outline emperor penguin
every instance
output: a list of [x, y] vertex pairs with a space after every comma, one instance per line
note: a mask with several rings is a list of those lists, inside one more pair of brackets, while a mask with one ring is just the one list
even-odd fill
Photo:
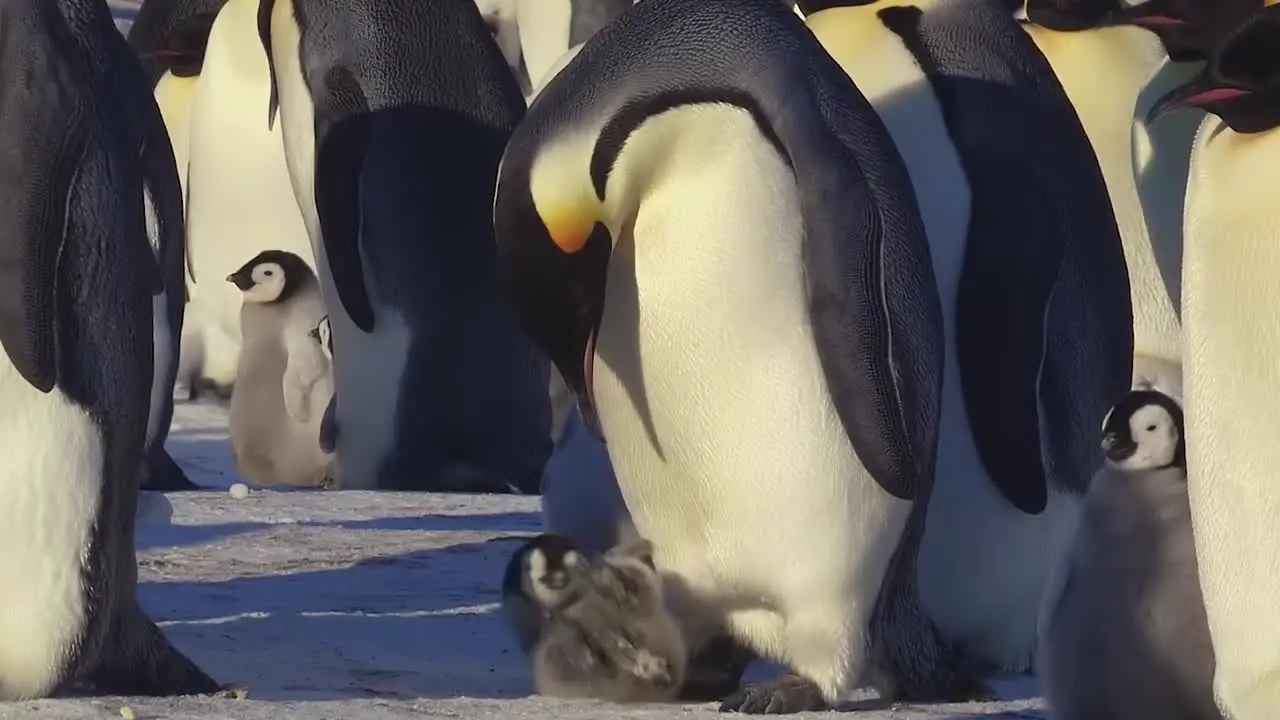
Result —
[[[341, 487], [422, 490], [485, 488], [534, 493], [550, 450], [549, 361], [523, 333], [501, 296], [491, 211], [497, 167], [508, 136], [525, 111], [523, 99], [472, 0], [263, 0], [257, 17], [261, 42], [272, 62], [270, 101], [257, 103], [258, 121], [283, 132], [290, 177], [316, 252], [320, 280], [333, 331], [337, 437], [335, 479]], [[359, 35], [332, 34], [343, 27], [362, 27]]]
[[180, 374], [183, 339], [190, 336], [185, 320], [186, 292], [184, 202], [187, 138], [186, 131], [190, 93], [203, 53], [203, 45], [213, 18], [212, 14], [161, 0], [141, 11], [130, 29], [129, 44], [140, 58], [145, 75], [153, 86], [155, 101], [159, 108], [161, 124], [150, 130], [159, 134], [152, 146], [170, 146], [173, 160], [158, 157], [155, 171], [169, 176], [167, 167], [171, 164], [177, 168], [176, 186], [167, 179], [156, 184], [170, 199], [158, 199], [156, 206], [167, 209], [165, 216], [154, 219], [163, 226], [157, 251], [165, 277], [165, 293], [157, 298], [153, 321], [155, 325], [155, 381], [153, 387], [153, 401], [156, 405], [155, 422], [148, 435], [149, 458], [144, 467], [142, 485], [143, 489], [168, 491], [197, 489], [164, 448], [172, 418], [174, 386]]
[[[1095, 438], [1096, 422], [1131, 383], [1132, 325], [1124, 254], [1102, 175], [1079, 120], [1052, 69], [1013, 18], [1011, 4], [994, 0], [885, 0], [857, 5], [801, 1], [808, 28], [871, 102], [907, 166], [926, 231], [946, 332], [939, 426], [938, 475], [930, 502], [916, 576], [924, 610], [971, 667], [1008, 672], [1027, 670], [1033, 658], [1040, 603], [1053, 567], [1068, 548], [1085, 487], [1101, 459]], [[941, 685], [937, 676], [918, 672], [915, 658], [907, 653], [882, 667], [881, 692], [906, 700], [956, 700], [966, 684]]]
[[326, 311], [315, 274], [302, 258], [290, 252], [267, 249], [226, 278], [245, 295], [242, 311], [243, 347], [239, 357], [237, 392], [232, 393], [229, 416], [231, 440], [238, 473], [260, 485], [328, 486], [332, 457], [318, 442], [324, 409], [333, 397], [330, 357], [318, 332]]
[[1122, 7], [1110, 16], [1107, 24], [1118, 25], [1122, 24], [1138, 26], [1156, 34], [1172, 61], [1179, 63], [1190, 63], [1207, 60], [1219, 41], [1253, 13], [1270, 4], [1274, 4], [1274, 0], [1123, 0]]
[[1214, 658], [1198, 576], [1188, 495], [1183, 410], [1172, 398], [1155, 390], [1135, 390], [1123, 395], [1103, 422], [1104, 467], [1092, 478], [1072, 550], [1046, 603], [1036, 664], [1052, 720], [1223, 720], [1212, 692]]
[[1138, 27], [1112, 21], [1126, 9], [1121, 0], [1025, 0], [1023, 27], [1047, 60], [1078, 115], [1099, 162], [1119, 227], [1128, 271], [1134, 327], [1134, 382], [1172, 372], [1169, 382], [1176, 384], [1181, 355], [1179, 311], [1183, 206], [1190, 150], [1197, 123], [1187, 121], [1163, 125], [1153, 133], [1142, 120], [1154, 99], [1192, 76], [1198, 67], [1164, 67], [1170, 62], [1159, 37]]
[[169, 642], [137, 603], [134, 522], [139, 493], [137, 479], [153, 424], [153, 299], [164, 294], [166, 256], [154, 248], [181, 250], [160, 240], [173, 203], [174, 169], [142, 71], [104, 3], [95, 0], [5, 0], [0, 3], [0, 27], [21, 30], [0, 34], [0, 182], [4, 182], [0, 263], [0, 396], [0, 437], [6, 450], [0, 469], [0, 541], [7, 549], [0, 560], [0, 700], [41, 698], [75, 682], [112, 696], [214, 693], [220, 686]]
[[266, 126], [262, 106], [271, 91], [270, 68], [256, 37], [257, 0], [227, 0], [213, 23], [199, 78], [190, 102], [190, 134], [187, 176], [187, 236], [191, 311], [200, 320], [201, 384], [225, 391], [233, 384], [241, 343], [240, 292], [224, 279], [264, 249], [278, 249], [295, 253], [315, 268], [315, 255], [292, 187], [280, 128]]
[[[943, 358], [943, 327], [928, 246], [907, 171], [872, 108], [786, 5], [775, 0], [644, 0], [595, 35], [540, 93], [510, 140], [500, 167], [493, 212], [506, 292], [524, 324], [578, 396], [585, 425], [603, 438], [637, 531], [655, 545], [655, 560], [692, 651], [722, 628], [756, 653], [789, 666], [783, 677], [747, 685], [723, 700], [722, 710], [755, 713], [798, 713], [831, 705], [873, 670], [867, 640], [872, 631], [895, 636], [924, 664], [943, 661], [948, 650], [916, 603], [913, 563], [932, 483]], [[875, 614], [890, 620], [873, 630]]]
[[1183, 281], [1184, 381], [1189, 492], [1199, 571], [1216, 658], [1215, 693], [1224, 714], [1234, 720], [1261, 720], [1280, 717], [1280, 626], [1274, 621], [1280, 592], [1280, 528], [1275, 521], [1280, 497], [1273, 470], [1280, 462], [1280, 449], [1272, 430], [1280, 424], [1280, 409], [1273, 400], [1280, 391], [1280, 368], [1274, 359], [1280, 350], [1280, 332], [1272, 310], [1280, 300], [1280, 290], [1271, 271], [1280, 261], [1275, 231], [1280, 219], [1270, 188], [1280, 177], [1280, 56], [1280, 4], [1258, 11], [1225, 36], [1203, 73], [1167, 96], [1151, 110], [1153, 119], [1180, 108], [1208, 111], [1195, 140], [1186, 205]]

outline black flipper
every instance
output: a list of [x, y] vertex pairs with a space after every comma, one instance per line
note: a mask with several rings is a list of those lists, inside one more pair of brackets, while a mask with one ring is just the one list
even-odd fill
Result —
[[322, 450], [327, 453], [333, 453], [336, 448], [336, 444], [338, 437], [338, 426], [336, 420], [336, 394], [330, 400], [322, 416], [319, 435], [319, 443]]
[[66, 209], [87, 141], [80, 128], [87, 110], [73, 90], [82, 84], [61, 49], [53, 46], [50, 32], [29, 32], [29, 2], [0, 6], [0, 113], [0, 156], [5, 159], [0, 165], [0, 344], [19, 373], [35, 388], [48, 393], [57, 382], [57, 281], [59, 260], [65, 240]]
[[363, 165], [368, 146], [368, 122], [366, 117], [353, 116], [335, 125], [317, 121], [315, 176], [316, 203], [329, 272], [344, 310], [359, 329], [367, 333], [374, 330], [374, 313], [365, 284], [360, 249], [361, 223], [360, 186]]
[[[1041, 395], [1050, 363], [1046, 348], [1054, 334], [1073, 331], [1061, 325], [1050, 325], [1048, 313], [1073, 246], [1084, 237], [1091, 248], [1120, 253], [1121, 243], [1100, 169], [1074, 109], [1045, 58], [1010, 15], [991, 5], [972, 1], [925, 12], [913, 7], [890, 8], [879, 12], [883, 23], [900, 36], [929, 78], [970, 183], [973, 203], [963, 275], [957, 298], [956, 342], [964, 396], [977, 451], [994, 484], [1016, 509], [1038, 515], [1048, 504], [1045, 429], [1042, 425]], [[1086, 338], [1074, 336], [1063, 341], [1084, 343]], [[1128, 297], [1114, 310], [1121, 315]]]

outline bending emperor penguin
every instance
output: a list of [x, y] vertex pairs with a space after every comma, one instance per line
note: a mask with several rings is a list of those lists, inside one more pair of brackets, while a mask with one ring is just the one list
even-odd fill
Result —
[[315, 257], [290, 180], [280, 128], [265, 125], [261, 105], [271, 92], [270, 69], [256, 36], [257, 0], [228, 0], [219, 12], [211, 30], [198, 83], [192, 99], [187, 190], [188, 261], [192, 278], [190, 293], [192, 312], [200, 321], [201, 383], [225, 394], [233, 384], [241, 342], [239, 291], [224, 279], [264, 249], [279, 249], [297, 254], [314, 267]]
[[[1032, 662], [1041, 599], [1052, 569], [1067, 550], [1085, 487], [1102, 458], [1095, 439], [1097, 420], [1131, 384], [1132, 333], [1129, 292], [1121, 242], [1100, 170], [1076, 114], [1048, 64], [1015, 21], [1008, 3], [991, 0], [888, 0], [849, 6], [828, 2], [800, 2], [808, 27], [872, 103], [908, 167], [928, 238], [948, 338], [939, 423], [939, 467], [918, 564], [920, 598], [931, 619], [974, 667], [1019, 672]], [[941, 688], [909, 653], [885, 669], [891, 695], [906, 700], [958, 700], [955, 690], [971, 691], [964, 683]]]
[[1181, 336], [1179, 317], [1182, 243], [1182, 214], [1190, 150], [1197, 123], [1185, 121], [1148, 129], [1143, 120], [1153, 100], [1190, 77], [1198, 68], [1184, 63], [1172, 68], [1159, 37], [1138, 27], [1113, 23], [1126, 9], [1121, 0], [1026, 0], [1024, 28], [1052, 67], [1088, 135], [1102, 171], [1120, 231], [1129, 278], [1133, 319], [1135, 384], [1145, 380], [1171, 385], [1180, 384]]
[[325, 311], [318, 282], [312, 269], [294, 253], [270, 250], [259, 254], [226, 279], [243, 291], [242, 325], [245, 340], [237, 371], [237, 391], [232, 394], [229, 419], [232, 445], [239, 474], [261, 485], [328, 486], [332, 459], [319, 442], [323, 414], [333, 395], [330, 356], [317, 332]]
[[153, 298], [163, 295], [170, 245], [177, 179], [140, 66], [100, 0], [5, 0], [0, 3], [0, 27], [10, 30], [0, 35], [0, 182], [4, 182], [0, 266], [0, 434], [6, 453], [0, 468], [0, 542], [7, 550], [0, 559], [0, 699], [38, 698], [77, 682], [109, 695], [168, 695], [215, 692], [219, 686], [168, 641], [137, 603], [134, 522], [138, 498], [137, 478], [155, 418], [153, 396]]
[[943, 350], [942, 322], [924, 233], [906, 171], [873, 110], [787, 6], [777, 0], [645, 0], [594, 36], [541, 92], [508, 145], [500, 168], [494, 215], [506, 291], [527, 328], [578, 395], [586, 426], [604, 437], [623, 497], [640, 534], [655, 543], [655, 558], [694, 653], [720, 627], [763, 656], [788, 664], [791, 673], [729, 695], [721, 709], [753, 713], [793, 713], [831, 705], [870, 671], [867, 637], [878, 602], [923, 659], [944, 653], [932, 627], [915, 605], [914, 556], [931, 487]]
[[[294, 189], [314, 245], [335, 348], [336, 482], [344, 488], [537, 492], [541, 471], [551, 450], [548, 364], [501, 298], [491, 212], [496, 173], [502, 150], [525, 107], [518, 88], [472, 0], [262, 0], [258, 22], [261, 40], [272, 63], [272, 90], [258, 121], [282, 128]], [[362, 27], [359, 35], [333, 34], [343, 27]]]
[[1153, 118], [1180, 107], [1207, 110], [1193, 149], [1186, 207], [1183, 282], [1184, 383], [1190, 498], [1200, 576], [1216, 658], [1215, 693], [1226, 716], [1238, 720], [1263, 720], [1280, 716], [1280, 626], [1274, 621], [1280, 592], [1280, 492], [1274, 470], [1280, 463], [1274, 428], [1280, 426], [1280, 410], [1274, 400], [1280, 392], [1280, 328], [1272, 310], [1280, 301], [1274, 270], [1280, 260], [1276, 231], [1280, 218], [1271, 189], [1280, 178], [1280, 45], [1280, 5], [1272, 5], [1250, 17], [1220, 45], [1203, 74], [1165, 98], [1152, 111]]

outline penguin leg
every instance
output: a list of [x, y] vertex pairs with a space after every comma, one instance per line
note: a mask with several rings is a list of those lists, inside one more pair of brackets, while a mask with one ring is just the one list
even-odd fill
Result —
[[172, 458], [165, 448], [161, 447], [150, 453], [142, 470], [143, 477], [140, 487], [144, 490], [160, 491], [164, 492], [197, 490], [202, 489], [190, 480], [182, 469]]
[[223, 695], [238, 696], [237, 688], [220, 685], [184, 654], [176, 649], [134, 600], [130, 599], [102, 649], [98, 664], [83, 680], [97, 693], [104, 695], [131, 696]]
[[747, 668], [756, 657], [754, 652], [738, 643], [729, 635], [719, 635], [710, 640], [704, 647], [690, 658], [686, 674], [686, 681], [676, 699], [685, 702], [708, 702], [721, 699], [737, 691], [741, 685], [741, 679]]

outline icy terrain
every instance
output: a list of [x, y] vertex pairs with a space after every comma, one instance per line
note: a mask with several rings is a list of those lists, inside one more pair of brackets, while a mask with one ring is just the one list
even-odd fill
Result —
[[[138, 720], [173, 718], [247, 720], [370, 720], [386, 718], [541, 719], [717, 718], [716, 706], [618, 706], [532, 697], [527, 669], [496, 609], [501, 571], [520, 538], [538, 531], [537, 498], [394, 493], [254, 490], [248, 498], [236, 501], [223, 489], [169, 495], [174, 510], [171, 524], [143, 523], [139, 528], [140, 596], [146, 608], [180, 648], [221, 681], [247, 684], [249, 700], [105, 698], [0, 704], [0, 718], [55, 720], [121, 717], [121, 706], [129, 705]], [[217, 406], [179, 403], [168, 447], [196, 483], [224, 488], [237, 480], [228, 451], [225, 413]], [[979, 705], [901, 708], [856, 714], [869, 719], [1041, 718], [1036, 700], [1017, 700]]]

